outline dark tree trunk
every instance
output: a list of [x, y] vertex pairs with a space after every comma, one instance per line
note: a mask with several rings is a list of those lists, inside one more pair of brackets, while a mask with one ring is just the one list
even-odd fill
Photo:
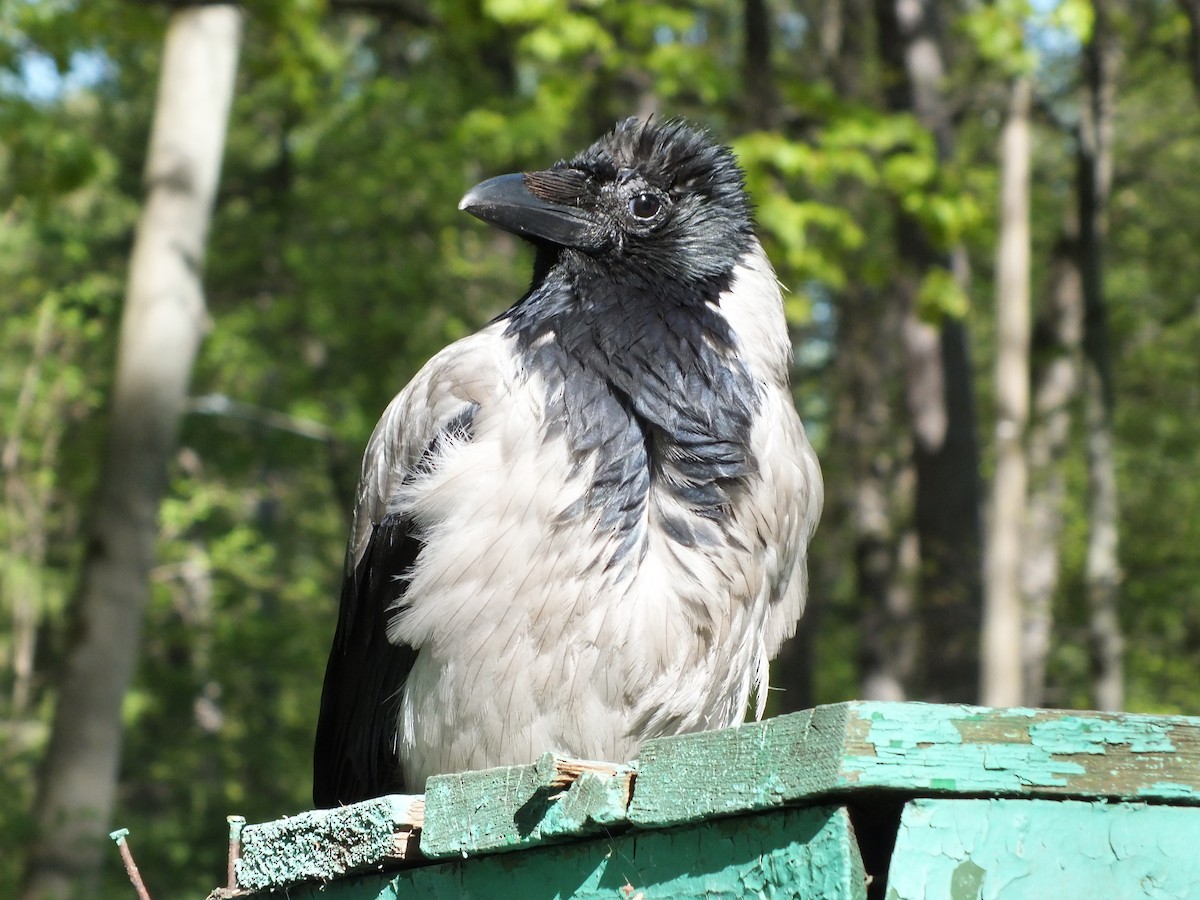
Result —
[[1107, 307], [1104, 296], [1103, 256], [1107, 231], [1107, 210], [1112, 178], [1116, 72], [1118, 49], [1111, 28], [1109, 3], [1093, 0], [1095, 16], [1092, 37], [1084, 51], [1085, 105], [1081, 118], [1079, 147], [1080, 263], [1084, 301], [1084, 364], [1085, 421], [1089, 492], [1089, 530], [1086, 567], [1089, 630], [1093, 671], [1093, 702], [1098, 709], [1117, 710], [1124, 706], [1123, 637], [1119, 619], [1120, 584], [1118, 502], [1113, 433], [1114, 392]]
[[743, 108], [747, 123], [752, 128], [769, 128], [778, 118], [778, 104], [771, 61], [771, 29], [770, 12], [765, 0], [744, 0], [744, 23], [745, 39], [743, 69]]
[[[850, 282], [837, 298], [837, 347], [833, 364], [836, 404], [826, 465], [828, 496], [826, 519], [840, 518], [847, 543], [836, 558], [853, 558], [856, 608], [859, 613], [858, 695], [868, 699], [903, 700], [909, 696], [919, 648], [915, 596], [917, 545], [912, 506], [913, 469], [911, 441], [898, 410], [902, 403], [904, 365], [896, 349], [903, 345], [904, 308], [890, 296], [864, 284], [852, 273]], [[867, 102], [861, 87], [872, 35], [871, 0], [822, 0], [816, 19], [823, 70], [843, 99]], [[841, 196], [848, 205], [863, 205], [857, 186], [848, 182]]]
[[[968, 338], [963, 322], [947, 317], [937, 326], [917, 318], [916, 295], [922, 276], [936, 266], [950, 270], [961, 285], [966, 283], [965, 253], [959, 248], [945, 254], [936, 250], [917, 222], [900, 212], [897, 216], [899, 254], [908, 275], [897, 275], [896, 291], [906, 313], [904, 340], [908, 408], [912, 424], [916, 477], [915, 518], [920, 550], [919, 603], [923, 648], [916, 680], [923, 698], [944, 701], [973, 701], [977, 696], [979, 673], [979, 635], [982, 592], [979, 457]], [[939, 158], [946, 161], [953, 153], [954, 135], [949, 110], [941, 90], [945, 70], [936, 2], [932, 0], [874, 0], [879, 44], [885, 70], [887, 105], [895, 112], [912, 112], [934, 137]]]
[[839, 97], [849, 100], [861, 99], [864, 70], [864, 61], [871, 38], [871, 0], [821, 0], [818, 22], [818, 40], [823, 68], [830, 78]]
[[918, 649], [913, 584], [916, 537], [910, 526], [912, 475], [910, 446], [895, 412], [902, 365], [892, 350], [898, 341], [904, 313], [895, 303], [864, 287], [855, 286], [843, 293], [839, 318], [837, 358], [839, 413], [835, 425], [836, 457], [845, 460], [843, 499], [852, 528], [856, 594], [862, 609], [859, 665], [860, 693], [864, 699], [901, 700], [908, 698]]
[[1054, 619], [1052, 602], [1058, 587], [1061, 564], [1060, 549], [1066, 491], [1062, 465], [1070, 440], [1072, 411], [1080, 392], [1080, 348], [1083, 324], [1083, 297], [1078, 261], [1078, 226], [1073, 212], [1054, 250], [1049, 287], [1033, 330], [1033, 414], [1028, 443], [1029, 471], [1029, 509], [1023, 549], [1021, 582], [1024, 600], [1023, 653], [1023, 705], [1036, 707], [1046, 705], [1046, 670]]
[[1200, 0], [1176, 0], [1189, 22], [1189, 54], [1188, 58], [1191, 78], [1195, 91], [1200, 95]]

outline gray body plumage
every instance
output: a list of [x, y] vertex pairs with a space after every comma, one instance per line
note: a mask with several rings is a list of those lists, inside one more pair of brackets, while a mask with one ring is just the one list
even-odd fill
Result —
[[[661, 191], [672, 218], [643, 233], [620, 224], [568, 246], [540, 244], [533, 288], [492, 325], [438, 353], [388, 407], [367, 446], [348, 555], [347, 581], [318, 730], [315, 794], [321, 806], [406, 787], [417, 791], [431, 774], [531, 761], [545, 751], [592, 759], [628, 760], [649, 737], [724, 727], [743, 720], [753, 694], [762, 716], [769, 661], [794, 630], [806, 593], [806, 552], [822, 501], [821, 474], [787, 389], [790, 348], [777, 281], [741, 206], [721, 210], [715, 189], [663, 182], [690, 165], [733, 164], [727, 153], [681, 123], [647, 126], [630, 122], [559, 171], [588, 173], [588, 198], [572, 201], [596, 218], [614, 193], [611, 209], [652, 210], [646, 191]], [[556, 211], [570, 191], [555, 182], [544, 188], [526, 176], [525, 188]], [[735, 239], [707, 228], [705, 215], [740, 215]], [[669, 261], [653, 262], [654, 241], [669, 248]]]

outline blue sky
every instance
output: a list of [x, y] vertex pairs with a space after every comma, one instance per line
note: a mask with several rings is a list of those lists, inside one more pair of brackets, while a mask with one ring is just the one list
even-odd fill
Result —
[[52, 56], [39, 50], [27, 50], [19, 55], [16, 74], [0, 73], [0, 92], [14, 94], [36, 103], [49, 103], [74, 90], [92, 86], [103, 80], [110, 66], [107, 56], [98, 50], [77, 51], [71, 55], [69, 67], [65, 73], [60, 73]]

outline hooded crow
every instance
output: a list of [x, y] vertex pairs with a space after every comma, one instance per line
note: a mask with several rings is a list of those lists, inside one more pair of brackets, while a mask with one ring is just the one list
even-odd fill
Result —
[[495, 177], [469, 190], [460, 208], [535, 245], [533, 282], [525, 295], [486, 328], [438, 352], [386, 409], [365, 452], [334, 642], [325, 677], [315, 749], [314, 800], [320, 808], [406, 790], [419, 791], [432, 774], [530, 762], [546, 751], [588, 759], [630, 760], [648, 738], [730, 726], [764, 710], [770, 660], [794, 630], [806, 597], [806, 549], [822, 508], [822, 477], [787, 388], [790, 350], [778, 281], [755, 235], [743, 177], [731, 151], [686, 122], [629, 119], [574, 158], [544, 171]]

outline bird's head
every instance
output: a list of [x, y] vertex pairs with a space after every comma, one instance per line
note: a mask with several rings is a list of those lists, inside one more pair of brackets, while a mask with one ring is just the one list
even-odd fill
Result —
[[554, 257], [579, 254], [597, 266], [675, 280], [705, 281], [727, 275], [753, 240], [751, 211], [741, 171], [730, 149], [715, 142], [708, 133], [677, 119], [658, 122], [628, 118], [584, 151], [544, 171], [498, 176], [475, 186], [463, 197], [459, 208], [533, 243]]

